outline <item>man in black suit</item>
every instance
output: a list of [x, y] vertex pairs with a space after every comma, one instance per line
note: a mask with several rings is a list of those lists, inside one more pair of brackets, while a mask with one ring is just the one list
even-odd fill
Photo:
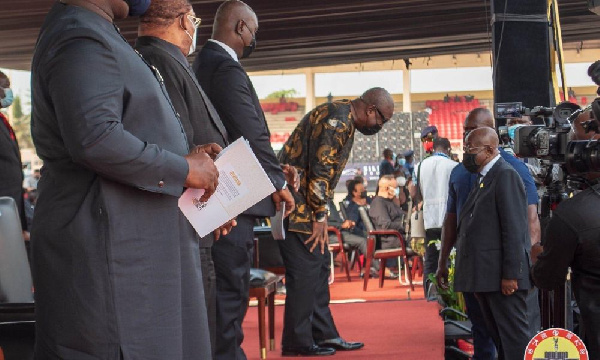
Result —
[[[27, 227], [26, 218], [24, 210], [23, 189], [23, 176], [21, 156], [16, 136], [14, 131], [7, 118], [4, 114], [0, 113], [0, 197], [5, 196], [12, 197], [15, 201], [17, 205], [24, 235], [27, 235]], [[8, 78], [4, 73], [0, 72], [0, 82], [6, 82], [10, 87], [10, 82]], [[0, 99], [6, 99], [6, 94], [4, 90], [0, 87]]]
[[[487, 326], [498, 348], [499, 359], [519, 359], [523, 357], [529, 340], [535, 335], [528, 323], [527, 295], [532, 287], [529, 276], [529, 262], [530, 242], [527, 218], [527, 203], [524, 186], [518, 174], [499, 154], [497, 133], [491, 128], [479, 128], [472, 131], [466, 139], [465, 152], [463, 163], [466, 169], [478, 175], [476, 183], [461, 211], [458, 222], [456, 269], [454, 281], [454, 291], [475, 293], [483, 313]], [[440, 256], [447, 258], [448, 252], [445, 246]]]
[[257, 217], [272, 216], [284, 201], [287, 216], [294, 207], [294, 200], [288, 189], [284, 174], [270, 144], [270, 133], [256, 93], [250, 80], [238, 59], [248, 57], [256, 46], [256, 33], [258, 29], [258, 20], [251, 8], [241, 1], [230, 0], [223, 3], [216, 12], [212, 37], [203, 47], [193, 64], [193, 68], [200, 84], [216, 108], [228, 132], [230, 142], [242, 137], [248, 140], [259, 161], [275, 187], [276, 191], [271, 198], [266, 198], [239, 216], [236, 228], [212, 247], [217, 277], [217, 336], [216, 359], [246, 359], [245, 355], [241, 347], [243, 336], [241, 325], [247, 309], [249, 285], [249, 271], [252, 259], [253, 247], [253, 226]]
[[[224, 148], [228, 145], [228, 134], [217, 112], [199, 84], [186, 58], [194, 52], [197, 28], [201, 20], [195, 17], [194, 10], [188, 0], [153, 0], [146, 13], [140, 17], [138, 32], [140, 36], [136, 42], [135, 47], [149, 63], [159, 70], [172, 103], [184, 129], [191, 149], [196, 145], [215, 143]], [[216, 345], [216, 274], [211, 252], [212, 245], [219, 237], [222, 230], [224, 235], [228, 233], [230, 223], [215, 232], [200, 239], [200, 257], [210, 333], [211, 346], [213, 353]]]

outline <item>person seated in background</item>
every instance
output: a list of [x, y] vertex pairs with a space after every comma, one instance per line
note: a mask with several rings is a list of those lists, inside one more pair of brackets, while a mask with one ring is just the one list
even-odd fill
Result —
[[379, 177], [381, 177], [385, 175], [392, 175], [394, 172], [395, 162], [395, 158], [394, 160], [395, 155], [393, 151], [391, 149], [387, 148], [383, 151], [383, 155], [384, 159], [381, 162], [379, 166]]
[[[367, 255], [367, 244], [366, 229], [359, 212], [359, 207], [363, 207], [368, 206], [367, 199], [367, 193], [362, 182], [355, 180], [351, 180], [348, 184], [348, 195], [351, 200], [347, 202], [344, 202], [346, 217], [345, 221], [341, 224], [342, 232], [344, 239], [344, 243], [348, 245], [351, 250], [358, 249], [362, 255]], [[371, 269], [371, 274], [376, 273], [378, 268], [374, 263]]]
[[[379, 189], [377, 195], [372, 202], [369, 211], [369, 215], [376, 230], [395, 230], [404, 233], [404, 219], [405, 213], [398, 204], [394, 203], [394, 198], [398, 196], [400, 190], [396, 179], [391, 175], [385, 175], [379, 180], [378, 187]], [[381, 236], [381, 249], [391, 249], [400, 247], [400, 238], [393, 236]], [[391, 269], [397, 266], [397, 262], [389, 261], [387, 266]]]
[[38, 183], [41, 177], [41, 174], [40, 169], [34, 169], [33, 174], [25, 178], [24, 183], [24, 188], [28, 191], [37, 190]]

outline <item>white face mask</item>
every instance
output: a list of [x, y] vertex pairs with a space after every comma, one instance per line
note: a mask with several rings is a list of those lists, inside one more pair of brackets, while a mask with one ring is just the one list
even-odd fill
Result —
[[189, 33], [187, 29], [183, 28], [187, 36], [191, 39], [192, 43], [191, 42], [190, 48], [188, 52], [188, 56], [192, 55], [195, 52], [196, 48], [197, 38], [197, 34], [198, 28], [196, 27], [188, 16], [185, 16], [185, 20], [186, 19], [191, 22], [194, 28], [194, 32], [193, 36]]
[[188, 54], [188, 56], [192, 55], [195, 51], [196, 50], [197, 34], [197, 27], [194, 31], [194, 32], [193, 36], [189, 34], [189, 33], [186, 29], [185, 31], [192, 41]]

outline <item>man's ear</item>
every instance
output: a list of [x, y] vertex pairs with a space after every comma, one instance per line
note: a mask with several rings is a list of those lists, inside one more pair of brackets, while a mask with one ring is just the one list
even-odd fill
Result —
[[243, 27], [243, 20], [239, 20], [236, 24], [235, 31], [237, 34], [241, 36], [242, 35]]

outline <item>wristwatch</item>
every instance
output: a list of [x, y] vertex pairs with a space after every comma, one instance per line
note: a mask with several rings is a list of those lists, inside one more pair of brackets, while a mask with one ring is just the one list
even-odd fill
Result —
[[320, 212], [315, 214], [315, 221], [318, 222], [322, 223], [323, 222], [327, 219], [327, 213], [325, 212]]

